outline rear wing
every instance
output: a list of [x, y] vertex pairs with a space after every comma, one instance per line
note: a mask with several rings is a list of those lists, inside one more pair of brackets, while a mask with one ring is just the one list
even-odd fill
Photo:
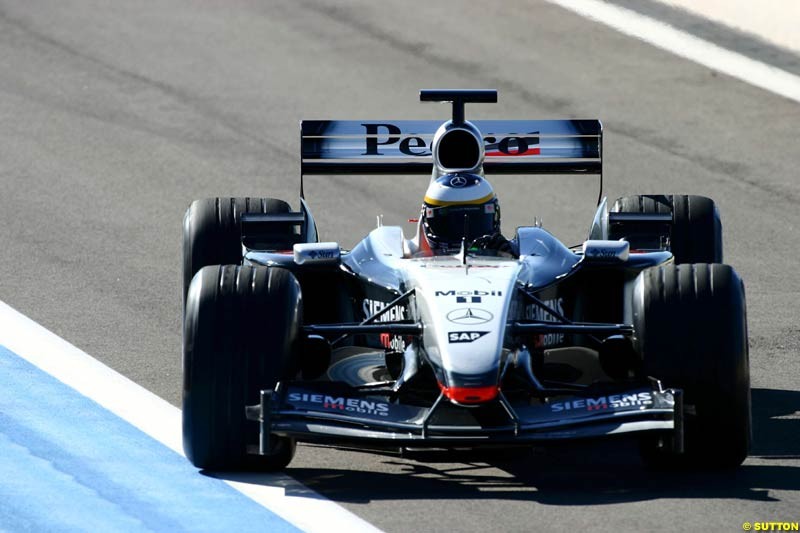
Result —
[[[433, 165], [431, 142], [442, 121], [307, 121], [301, 121], [301, 174], [431, 174]], [[602, 126], [598, 120], [478, 120], [470, 122], [482, 133], [486, 154], [483, 165], [485, 174], [602, 174]]]

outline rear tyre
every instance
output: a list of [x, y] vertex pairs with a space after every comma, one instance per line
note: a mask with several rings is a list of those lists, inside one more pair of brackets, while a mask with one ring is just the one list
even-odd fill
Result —
[[241, 226], [241, 217], [243, 213], [254, 213], [277, 214], [290, 212], [290, 206], [285, 201], [271, 198], [259, 198], [241, 197], [239, 198], [213, 198], [194, 201], [185, 214], [183, 225], [183, 294], [185, 302], [188, 289], [194, 275], [204, 266], [213, 265], [242, 264]]
[[[723, 253], [722, 228], [719, 212], [713, 200], [706, 197], [693, 195], [636, 195], [618, 198], [609, 210], [614, 213], [639, 213], [648, 214], [671, 213], [673, 218], [670, 233], [670, 247], [677, 263], [723, 263]], [[617, 229], [611, 227], [611, 239], [627, 237], [624, 226]], [[631, 242], [632, 247], [636, 248], [636, 242]]]
[[646, 465], [659, 469], [677, 467], [700, 468], [732, 468], [742, 463], [748, 454], [751, 438], [751, 418], [746, 310], [744, 288], [740, 278], [730, 266], [714, 264], [670, 265], [647, 269], [639, 275], [634, 298], [634, 321], [638, 350], [642, 358], [645, 375], [660, 379], [663, 386], [684, 389], [685, 454], [674, 454], [668, 441], [656, 436], [645, 437], [641, 444], [642, 457]]
[[295, 444], [292, 439], [272, 436], [272, 454], [266, 456], [248, 455], [248, 446], [258, 445], [258, 423], [246, 419], [245, 406], [259, 404], [261, 389], [272, 389], [278, 381], [293, 376], [296, 372], [302, 312], [300, 287], [293, 275], [286, 269], [229, 265], [204, 267], [195, 276], [189, 288], [184, 319], [183, 358], [183, 444], [186, 455], [195, 466], [206, 469], [234, 469], [251, 468], [274, 470], [285, 468], [294, 455]]

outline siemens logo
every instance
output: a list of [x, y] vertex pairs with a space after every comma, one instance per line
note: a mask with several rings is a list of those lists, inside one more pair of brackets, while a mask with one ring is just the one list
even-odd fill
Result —
[[[376, 320], [378, 322], [391, 322], [403, 320], [406, 318], [406, 307], [401, 305], [395, 305], [383, 315]], [[365, 318], [368, 318], [381, 311], [387, 307], [388, 302], [386, 302], [370, 299], [365, 299], [362, 304], [362, 308]]]
[[560, 412], [570, 410], [584, 410], [591, 411], [596, 410], [615, 409], [653, 405], [652, 393], [648, 392], [641, 392], [637, 393], [604, 396], [593, 398], [578, 399], [565, 402], [555, 402], [549, 405], [552, 412]]
[[320, 405], [323, 409], [336, 411], [351, 412], [381, 416], [387, 416], [390, 408], [389, 404], [382, 402], [351, 398], [337, 397], [321, 394], [290, 393], [288, 397], [290, 402], [299, 402], [310, 403]]

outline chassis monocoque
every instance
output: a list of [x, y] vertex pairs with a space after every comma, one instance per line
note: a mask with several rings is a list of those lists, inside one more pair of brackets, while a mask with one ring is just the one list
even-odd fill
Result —
[[[682, 195], [628, 196], [609, 205], [601, 200], [584, 245], [570, 249], [540, 226], [518, 228], [514, 242], [519, 255], [491, 254], [464, 243], [457, 255], [412, 255], [401, 227], [379, 226], [349, 251], [318, 239], [316, 224], [301, 193], [299, 212], [285, 202], [268, 198], [218, 198], [193, 202], [184, 219], [184, 346], [183, 427], [186, 456], [199, 468], [284, 468], [292, 458], [296, 440], [370, 448], [519, 446], [550, 441], [629, 434], [639, 439], [643, 461], [650, 466], [733, 467], [745, 460], [750, 444], [750, 396], [744, 288], [735, 270], [722, 263], [722, 234], [718, 211], [710, 198]], [[422, 121], [374, 122], [302, 122], [302, 173], [461, 173], [601, 173], [602, 129], [598, 121], [465, 121], [464, 102], [496, 102], [495, 91], [422, 91], [422, 100], [453, 101], [453, 118], [443, 124]]]

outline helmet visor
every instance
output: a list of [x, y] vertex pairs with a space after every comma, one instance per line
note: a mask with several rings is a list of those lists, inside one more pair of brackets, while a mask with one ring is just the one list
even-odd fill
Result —
[[480, 205], [462, 205], [438, 207], [425, 207], [424, 227], [426, 235], [431, 242], [453, 246], [459, 245], [462, 238], [466, 237], [467, 243], [484, 235], [490, 235], [497, 232], [496, 217], [497, 215], [495, 201]]

